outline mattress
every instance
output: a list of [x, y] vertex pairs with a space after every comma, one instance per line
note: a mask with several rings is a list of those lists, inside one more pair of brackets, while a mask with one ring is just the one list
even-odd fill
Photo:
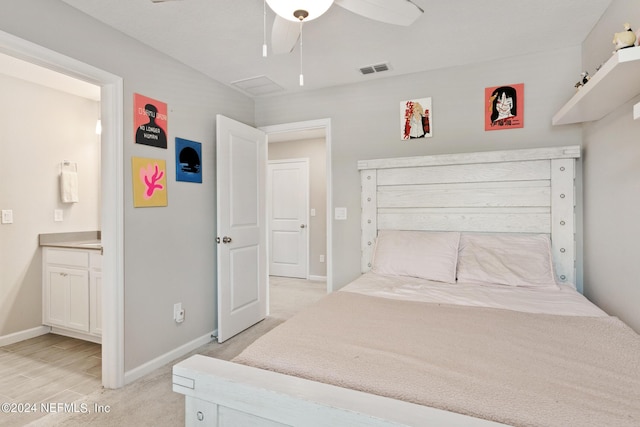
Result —
[[[640, 420], [640, 337], [621, 321], [607, 315], [571, 288], [562, 288], [554, 293], [506, 287], [476, 289], [478, 285], [445, 285], [416, 279], [381, 276], [369, 273], [339, 291], [329, 295], [257, 340], [233, 360], [238, 363], [512, 425], [551, 426], [638, 426]], [[559, 309], [566, 314], [548, 314]], [[456, 287], [456, 293], [446, 287]]]

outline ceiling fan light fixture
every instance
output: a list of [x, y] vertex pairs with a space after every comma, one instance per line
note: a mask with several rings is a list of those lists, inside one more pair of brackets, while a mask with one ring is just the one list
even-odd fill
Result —
[[326, 12], [330, 8], [334, 1], [335, 0], [266, 0], [267, 3], [272, 10], [278, 15], [287, 20], [295, 22], [302, 21], [306, 22], [317, 18]]

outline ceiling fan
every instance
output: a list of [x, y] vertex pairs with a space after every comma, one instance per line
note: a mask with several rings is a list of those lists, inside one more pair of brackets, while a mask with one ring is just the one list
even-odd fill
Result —
[[334, 4], [364, 17], [381, 22], [397, 25], [408, 26], [414, 23], [425, 11], [410, 0], [326, 0], [322, 1], [314, 0], [266, 0], [266, 2], [276, 14], [272, 29], [271, 36], [272, 51], [277, 54], [292, 52], [300, 35], [300, 22], [307, 22], [316, 18], [323, 14]]
[[[334, 4], [344, 8], [354, 13], [376, 21], [403, 26], [409, 26], [421, 16], [425, 11], [411, 0], [266, 0], [266, 2], [276, 15], [272, 28], [271, 37], [272, 51], [277, 54], [292, 52], [300, 36], [301, 29], [300, 24], [314, 19], [322, 15]], [[154, 3], [159, 3], [172, 0], [150, 0]]]

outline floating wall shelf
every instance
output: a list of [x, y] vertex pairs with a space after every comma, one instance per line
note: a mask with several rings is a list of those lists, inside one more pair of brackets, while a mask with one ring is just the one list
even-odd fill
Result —
[[640, 93], [640, 46], [622, 49], [612, 55], [593, 76], [553, 117], [552, 124], [557, 125], [586, 122], [600, 119], [609, 113], [630, 100]]

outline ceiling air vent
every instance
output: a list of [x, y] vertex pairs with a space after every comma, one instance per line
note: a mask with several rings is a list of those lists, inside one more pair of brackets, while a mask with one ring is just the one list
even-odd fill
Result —
[[265, 95], [282, 91], [285, 89], [265, 76], [258, 76], [250, 78], [231, 82], [231, 85], [238, 88], [249, 95], [256, 96]]
[[362, 67], [359, 69], [361, 74], [366, 75], [381, 72], [390, 70], [390, 67], [388, 63], [383, 63], [379, 64]]

